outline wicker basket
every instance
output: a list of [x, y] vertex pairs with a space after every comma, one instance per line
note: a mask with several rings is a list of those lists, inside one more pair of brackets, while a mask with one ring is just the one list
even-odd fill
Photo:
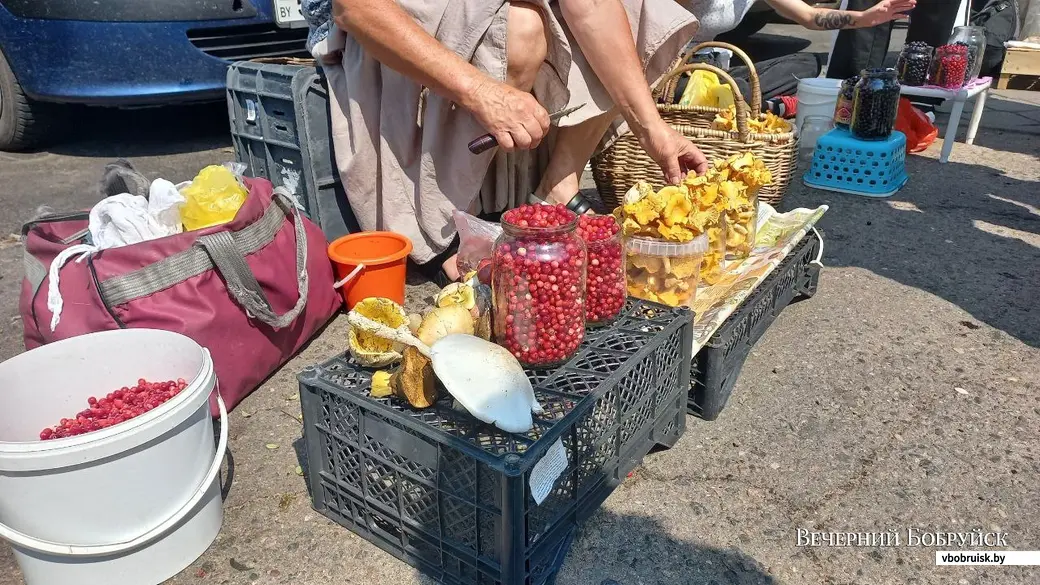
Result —
[[[653, 90], [654, 99], [665, 109], [658, 108], [663, 118], [670, 123], [674, 120], [678, 124], [695, 126], [711, 129], [716, 115], [727, 110], [727, 108], [704, 106], [680, 106], [675, 101], [675, 94], [681, 75], [666, 75]], [[760, 79], [751, 59], [744, 51], [733, 45], [717, 41], [709, 41], [694, 46], [681, 55], [674, 63], [673, 70], [687, 63], [694, 54], [702, 49], [715, 47], [729, 50], [749, 68], [750, 99], [750, 112], [759, 113], [762, 108], [762, 97]]]
[[[790, 182], [796, 167], [798, 146], [795, 132], [772, 134], [750, 133], [748, 123], [749, 107], [732, 77], [726, 72], [706, 63], [679, 66], [664, 77], [655, 90], [667, 103], [659, 103], [657, 107], [663, 119], [680, 133], [693, 141], [710, 161], [750, 151], [766, 165], [773, 177], [773, 184], [761, 188], [758, 194], [760, 200], [775, 205], [780, 202]], [[665, 182], [660, 168], [640, 146], [635, 136], [628, 132], [620, 137], [609, 147], [592, 159], [593, 176], [600, 195], [609, 209], [619, 206], [625, 192], [640, 180], [658, 186]], [[737, 127], [735, 131], [711, 130], [711, 122], [722, 109], [702, 106], [681, 106], [673, 103], [675, 82], [683, 74], [695, 70], [705, 70], [713, 72], [730, 85], [734, 94]], [[690, 52], [709, 46], [720, 46], [732, 50], [749, 64], [756, 116], [761, 109], [761, 96], [757, 74], [744, 53], [735, 47], [722, 43], [711, 42], [695, 46]]]

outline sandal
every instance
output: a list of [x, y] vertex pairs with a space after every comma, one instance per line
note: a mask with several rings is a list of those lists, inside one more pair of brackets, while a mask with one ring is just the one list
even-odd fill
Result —
[[454, 281], [447, 274], [442, 267], [443, 263], [458, 253], [460, 241], [457, 234], [446, 249], [432, 259], [423, 264], [416, 265], [420, 272], [429, 280], [435, 283], [439, 288], [443, 288]]

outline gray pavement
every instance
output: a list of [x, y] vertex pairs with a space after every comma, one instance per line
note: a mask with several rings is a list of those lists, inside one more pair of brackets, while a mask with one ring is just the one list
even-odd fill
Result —
[[[650, 455], [582, 529], [562, 569], [560, 584], [819, 584], [1022, 585], [1040, 582], [1040, 568], [935, 567], [934, 548], [906, 546], [905, 531], [1006, 531], [1009, 549], [1040, 550], [1040, 375], [1040, 315], [1034, 296], [1040, 285], [1040, 128], [1040, 93], [998, 92], [984, 116], [976, 146], [956, 145], [949, 165], [936, 162], [941, 141], [909, 161], [910, 183], [890, 200], [874, 200], [810, 190], [795, 182], [781, 208], [831, 206], [820, 225], [826, 244], [819, 294], [785, 310], [750, 355], [726, 412], [712, 424], [689, 417], [686, 436], [672, 449]], [[294, 447], [301, 435], [295, 373], [342, 350], [347, 328], [342, 317], [232, 413], [233, 472], [222, 534], [210, 550], [170, 584], [427, 584], [414, 570], [312, 511]], [[144, 171], [174, 180], [189, 179], [199, 167], [231, 159], [222, 107], [107, 114], [82, 126], [75, 144], [33, 155], [0, 155], [6, 205], [0, 213], [0, 234], [12, 233], [41, 204], [64, 210], [87, 206], [103, 163], [126, 154]], [[22, 351], [16, 299], [21, 279], [20, 245], [0, 237], [0, 359]], [[898, 530], [904, 546], [887, 548], [834, 548], [798, 546], [797, 529], [850, 532]], [[0, 585], [21, 583], [8, 551], [0, 552]], [[413, 287], [413, 303], [423, 303], [428, 287]], [[793, 27], [777, 26], [772, 34], [794, 35]], [[809, 50], [819, 50], [826, 39], [819, 36]]]

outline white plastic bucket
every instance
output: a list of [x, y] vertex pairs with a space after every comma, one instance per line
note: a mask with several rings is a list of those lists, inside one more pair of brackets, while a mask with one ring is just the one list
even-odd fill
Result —
[[816, 77], [803, 79], [798, 82], [797, 93], [798, 103], [795, 128], [799, 130], [805, 117], [810, 116], [818, 116], [833, 117], [839, 94], [842, 80]]
[[[130, 329], [84, 335], [37, 348], [0, 364], [0, 535], [11, 543], [27, 585], [74, 583], [81, 585], [157, 585], [187, 567], [209, 547], [222, 525], [222, 501], [218, 477], [228, 437], [227, 413], [220, 397], [220, 436], [216, 451], [208, 399], [217, 382], [209, 352], [187, 337], [167, 331]], [[134, 419], [93, 433], [62, 439], [39, 441], [39, 431], [84, 409], [88, 397], [105, 395], [124, 386], [133, 386], [140, 377], [152, 381], [184, 379], [190, 384], [173, 399]]]

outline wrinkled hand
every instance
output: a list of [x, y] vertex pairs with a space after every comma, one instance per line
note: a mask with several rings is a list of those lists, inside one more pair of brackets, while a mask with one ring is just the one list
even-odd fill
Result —
[[916, 0], [882, 0], [872, 7], [865, 11], [867, 23], [871, 26], [875, 26], [881, 24], [894, 20], [907, 17], [907, 13], [913, 9], [916, 5]]
[[523, 92], [505, 84], [497, 82], [490, 82], [483, 85], [474, 92], [469, 109], [481, 124], [497, 141], [500, 147], [506, 151], [527, 150], [537, 147], [545, 135], [550, 125], [549, 114], [530, 93]]
[[648, 154], [660, 167], [668, 184], [676, 185], [680, 183], [688, 171], [692, 170], [699, 174], [705, 173], [708, 168], [708, 162], [704, 154], [688, 139], [662, 121], [659, 125], [640, 138], [640, 144]]

